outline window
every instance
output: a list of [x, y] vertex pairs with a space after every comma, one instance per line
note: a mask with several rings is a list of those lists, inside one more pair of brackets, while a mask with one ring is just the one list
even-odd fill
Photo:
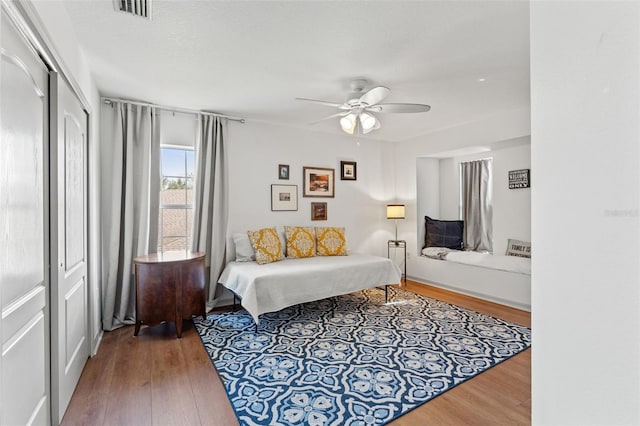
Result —
[[158, 253], [191, 249], [192, 234], [193, 210], [194, 167], [194, 149], [186, 147], [174, 147], [162, 146], [161, 151], [161, 185], [159, 207]]

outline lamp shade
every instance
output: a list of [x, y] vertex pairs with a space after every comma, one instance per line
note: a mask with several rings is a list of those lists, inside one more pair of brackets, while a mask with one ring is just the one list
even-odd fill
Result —
[[387, 211], [386, 215], [387, 219], [404, 219], [405, 217], [405, 205], [403, 204], [388, 204], [386, 207]]

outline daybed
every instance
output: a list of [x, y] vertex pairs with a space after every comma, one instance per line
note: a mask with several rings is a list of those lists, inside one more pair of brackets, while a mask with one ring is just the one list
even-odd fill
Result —
[[289, 258], [276, 262], [261, 265], [255, 262], [229, 262], [218, 281], [222, 285], [240, 297], [242, 306], [249, 312], [258, 325], [260, 314], [274, 312], [290, 306], [362, 290], [383, 285], [401, 283], [400, 268], [388, 258], [361, 254], [352, 254], [344, 256], [319, 256], [303, 258]]

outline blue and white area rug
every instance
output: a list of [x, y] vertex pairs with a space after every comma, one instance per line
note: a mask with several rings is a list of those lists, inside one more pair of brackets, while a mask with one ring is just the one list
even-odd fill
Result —
[[385, 424], [487, 369], [530, 347], [532, 334], [528, 328], [452, 305], [395, 288], [390, 288], [390, 303], [384, 304], [384, 291], [373, 289], [295, 306], [276, 312], [262, 315], [258, 332], [250, 315], [245, 310], [211, 315], [206, 320], [194, 319], [195, 326], [221, 378], [240, 423], [248, 425], [356, 425]]

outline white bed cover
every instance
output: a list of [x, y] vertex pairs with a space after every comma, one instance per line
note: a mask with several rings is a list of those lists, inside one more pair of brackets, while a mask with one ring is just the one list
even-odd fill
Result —
[[254, 262], [232, 262], [228, 263], [218, 281], [222, 285], [232, 291], [240, 297], [242, 306], [251, 314], [257, 325], [260, 314], [277, 311], [290, 306], [353, 292], [381, 285], [400, 283], [401, 272], [398, 266], [388, 258], [361, 254], [352, 254], [347, 256], [321, 256], [299, 259], [287, 259], [277, 262], [261, 265]]

